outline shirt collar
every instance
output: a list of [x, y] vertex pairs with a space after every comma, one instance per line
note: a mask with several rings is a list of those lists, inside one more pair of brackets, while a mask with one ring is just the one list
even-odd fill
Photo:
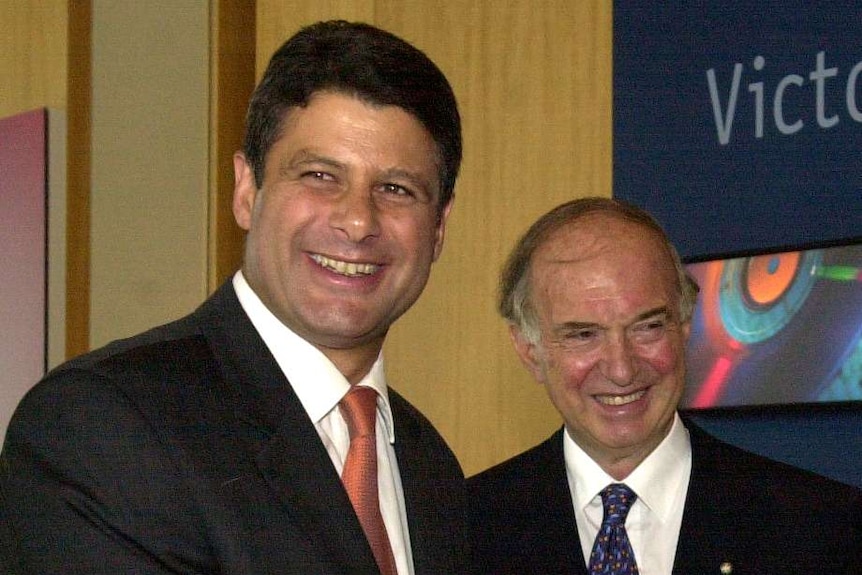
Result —
[[[240, 270], [233, 277], [234, 289], [241, 305], [290, 384], [312, 422], [316, 425], [335, 408], [350, 388], [350, 384], [329, 359], [313, 345], [299, 336], [279, 320], [266, 306], [248, 284]], [[378, 408], [382, 413], [390, 444], [395, 442], [393, 419], [385, 376], [383, 357], [381, 352], [369, 372], [357, 385], [369, 386], [378, 392]]]
[[[676, 413], [670, 432], [649, 456], [625, 479], [624, 483], [634, 490], [640, 500], [663, 521], [668, 521], [671, 517], [674, 501], [683, 485], [685, 485], [691, 469], [691, 450], [688, 432]], [[609, 475], [575, 443], [568, 433], [564, 432], [564, 455], [567, 471], [575, 505], [584, 510], [600, 491], [610, 483], [620, 482]]]

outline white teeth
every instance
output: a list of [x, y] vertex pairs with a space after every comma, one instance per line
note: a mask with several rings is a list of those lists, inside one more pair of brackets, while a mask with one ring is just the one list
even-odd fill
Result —
[[641, 390], [631, 394], [622, 396], [614, 395], [602, 395], [596, 396], [598, 401], [603, 404], [613, 406], [620, 406], [639, 400], [646, 392], [646, 390]]
[[372, 274], [380, 267], [374, 264], [346, 262], [332, 259], [318, 254], [314, 254], [310, 257], [320, 265], [342, 275], [353, 277], [368, 275]]

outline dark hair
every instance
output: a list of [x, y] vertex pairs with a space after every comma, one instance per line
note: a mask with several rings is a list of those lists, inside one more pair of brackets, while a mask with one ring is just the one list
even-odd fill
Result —
[[272, 57], [263, 77], [252, 95], [247, 113], [244, 152], [259, 188], [262, 183], [267, 152], [280, 136], [283, 118], [292, 107], [306, 107], [314, 93], [325, 91], [339, 92], [357, 97], [371, 104], [397, 106], [417, 118], [433, 138], [437, 146], [440, 187], [440, 209], [451, 199], [462, 156], [461, 125], [456, 101], [451, 87], [441, 71], [425, 54], [405, 41], [388, 32], [367, 24], [342, 21], [326, 21], [304, 27], [280, 47]]
[[538, 339], [538, 322], [530, 301], [530, 287], [529, 278], [533, 254], [556, 231], [590, 214], [601, 213], [640, 225], [656, 234], [664, 245], [675, 266], [680, 300], [679, 316], [682, 321], [687, 321], [693, 313], [699, 286], [687, 273], [676, 250], [661, 226], [653, 217], [640, 208], [618, 200], [600, 197], [587, 197], [566, 202], [549, 211], [535, 222], [519, 240], [507, 259], [500, 276], [498, 311], [509, 322], [518, 326], [527, 338], [535, 343]]

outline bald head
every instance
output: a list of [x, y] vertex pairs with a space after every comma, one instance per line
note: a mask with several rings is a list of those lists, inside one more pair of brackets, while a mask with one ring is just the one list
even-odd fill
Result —
[[632, 247], [647, 241], [654, 255], [655, 272], [665, 276], [677, 295], [678, 309], [674, 310], [682, 321], [687, 321], [693, 312], [698, 288], [696, 284], [687, 274], [676, 251], [659, 224], [645, 211], [625, 203], [606, 198], [582, 198], [565, 203], [548, 212], [533, 224], [514, 247], [501, 273], [498, 310], [509, 323], [518, 327], [527, 338], [537, 341], [538, 327], [532, 300], [533, 283], [531, 271], [537, 258], [583, 258], [592, 254], [630, 251]]

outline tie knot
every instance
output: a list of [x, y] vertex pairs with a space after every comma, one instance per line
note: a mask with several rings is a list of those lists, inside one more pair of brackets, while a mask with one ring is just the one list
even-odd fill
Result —
[[340, 403], [340, 408], [347, 425], [349, 434], [351, 440], [358, 436], [375, 435], [377, 397], [377, 393], [374, 389], [363, 386], [352, 386]]
[[624, 484], [610, 484], [600, 493], [602, 500], [604, 512], [604, 517], [603, 522], [608, 522], [612, 524], [624, 524], [628, 513], [631, 507], [637, 499], [637, 495], [629, 487]]

